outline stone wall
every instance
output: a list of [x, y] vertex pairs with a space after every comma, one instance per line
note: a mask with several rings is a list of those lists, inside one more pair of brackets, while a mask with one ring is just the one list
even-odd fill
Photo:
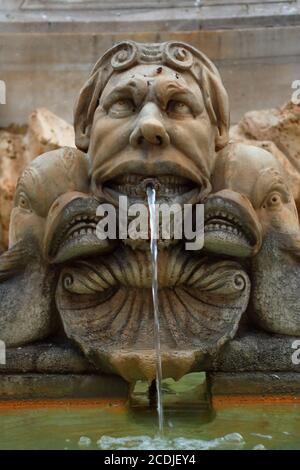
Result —
[[7, 126], [12, 122], [22, 124], [33, 109], [44, 106], [71, 123], [73, 118], [72, 113], [74, 101], [91, 67], [100, 55], [115, 42], [125, 38], [141, 41], [161, 41], [171, 39], [179, 39], [190, 43], [203, 50], [219, 67], [231, 100], [232, 122], [236, 123], [247, 110], [273, 107], [290, 99], [292, 81], [299, 79], [300, 47], [300, 1], [235, 0], [221, 2], [216, 0], [189, 1], [167, 0], [160, 2], [153, 0], [139, 2], [133, 1], [122, 2], [114, 0], [109, 9], [105, 9], [104, 2], [82, 0], [74, 2], [34, 0], [1, 2], [0, 13], [0, 80], [5, 80], [7, 87], [7, 104], [0, 106], [0, 126]]

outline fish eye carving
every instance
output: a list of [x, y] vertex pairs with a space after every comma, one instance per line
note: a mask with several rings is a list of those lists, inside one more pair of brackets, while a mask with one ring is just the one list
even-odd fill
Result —
[[277, 191], [272, 191], [267, 197], [264, 202], [262, 206], [265, 209], [274, 209], [279, 208], [283, 201], [282, 199], [282, 195]]
[[30, 212], [32, 212], [31, 203], [30, 205], [29, 199], [25, 193], [23, 192], [22, 191], [19, 195], [17, 202], [17, 206], [22, 209], [26, 210]]
[[282, 205], [290, 202], [290, 194], [288, 188], [281, 182], [278, 183], [272, 186], [263, 201], [261, 206], [263, 209], [270, 210], [275, 210], [279, 209]]

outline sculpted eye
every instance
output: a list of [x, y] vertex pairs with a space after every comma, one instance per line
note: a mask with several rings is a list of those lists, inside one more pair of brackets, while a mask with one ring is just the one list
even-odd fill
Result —
[[193, 113], [192, 112], [189, 106], [183, 102], [182, 101], [172, 100], [168, 102], [167, 111], [169, 114], [180, 115], [190, 115]]
[[275, 208], [281, 205], [282, 201], [282, 197], [280, 193], [276, 191], [275, 191], [268, 195], [268, 196], [265, 200], [262, 207], [265, 208]]
[[20, 193], [18, 200], [18, 207], [19, 207], [23, 209], [31, 211], [31, 206], [28, 198], [25, 193]]
[[136, 110], [134, 102], [130, 99], [119, 99], [112, 104], [109, 109], [109, 114], [113, 117], [124, 117], [133, 114]]

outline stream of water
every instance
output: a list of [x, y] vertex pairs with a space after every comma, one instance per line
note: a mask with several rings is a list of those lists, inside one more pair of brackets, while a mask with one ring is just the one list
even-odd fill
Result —
[[152, 272], [152, 295], [154, 315], [154, 336], [156, 356], [156, 381], [157, 403], [157, 409], [159, 425], [159, 431], [161, 435], [163, 434], [164, 422], [164, 417], [162, 395], [162, 363], [161, 356], [160, 333], [160, 326], [158, 298], [158, 290], [157, 267], [158, 255], [157, 240], [156, 236], [158, 228], [157, 226], [156, 209], [156, 192], [154, 187], [148, 185], [147, 190], [148, 203], [150, 216], [150, 236], [151, 234], [150, 243], [151, 258]]

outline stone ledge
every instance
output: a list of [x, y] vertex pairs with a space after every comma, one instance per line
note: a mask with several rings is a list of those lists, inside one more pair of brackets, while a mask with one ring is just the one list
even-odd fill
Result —
[[218, 372], [207, 374], [208, 389], [212, 397], [219, 396], [253, 396], [257, 395], [262, 396], [290, 396], [295, 397], [300, 395], [300, 373], [282, 372], [279, 373], [275, 372], [246, 372], [242, 373]]
[[[296, 341], [300, 341], [299, 337], [275, 335], [259, 332], [248, 332], [235, 338], [225, 346], [216, 358], [199, 363], [194, 369], [198, 371], [217, 372], [262, 372], [266, 371], [293, 372], [300, 372], [300, 364], [292, 363], [292, 356], [296, 350], [291, 346]], [[28, 346], [16, 348], [9, 348], [6, 353], [6, 365], [0, 365], [0, 374], [29, 373], [73, 374], [86, 374], [95, 373], [96, 369], [86, 359], [81, 352], [69, 343], [60, 344], [52, 343], [40, 343]]]
[[49, 32], [100, 32], [111, 33], [111, 31], [127, 32], [132, 31], [172, 31], [206, 29], [268, 26], [267, 27], [292, 25], [300, 23], [300, 5], [299, 0], [294, 0], [292, 4], [289, 0], [268, 2], [256, 0], [255, 2], [249, 1], [229, 2], [220, 6], [220, 2], [213, 4], [206, 2], [196, 6], [194, 2], [179, 2], [179, 6], [157, 8], [146, 3], [144, 8], [135, 6], [111, 9], [104, 9], [91, 4], [77, 9], [72, 5], [61, 10], [56, 8], [50, 9], [44, 7], [39, 9], [31, 9], [29, 2], [26, 9], [11, 8], [5, 9], [0, 9], [1, 32], [19, 33], [38, 32], [44, 31]]
[[33, 373], [70, 374], [84, 374], [95, 373], [95, 369], [78, 350], [68, 343], [64, 344], [58, 344], [50, 343], [42, 344], [43, 343], [23, 347], [15, 348], [11, 348], [6, 351], [6, 365], [0, 365], [0, 378], [2, 374], [23, 373]]
[[127, 399], [128, 395], [128, 384], [119, 377], [111, 375], [98, 375], [92, 374], [88, 375], [72, 374], [2, 374], [0, 377], [0, 400], [52, 399], [82, 398], [121, 399]]
[[203, 366], [203, 370], [207, 371], [238, 372], [280, 371], [281, 372], [300, 372], [300, 364], [294, 364], [292, 361], [292, 355], [297, 350], [292, 347], [293, 341], [300, 341], [299, 337], [275, 335], [259, 332], [251, 332], [235, 338], [223, 348], [218, 357], [211, 361], [207, 361]]
[[69, 343], [62, 344], [48, 343], [23, 347], [11, 348], [6, 351], [6, 365], [0, 365], [0, 400], [12, 399], [17, 400], [35, 399], [100, 398], [117, 398], [128, 399], [128, 384], [121, 378], [114, 375], [102, 374], [93, 367], [80, 352]]

